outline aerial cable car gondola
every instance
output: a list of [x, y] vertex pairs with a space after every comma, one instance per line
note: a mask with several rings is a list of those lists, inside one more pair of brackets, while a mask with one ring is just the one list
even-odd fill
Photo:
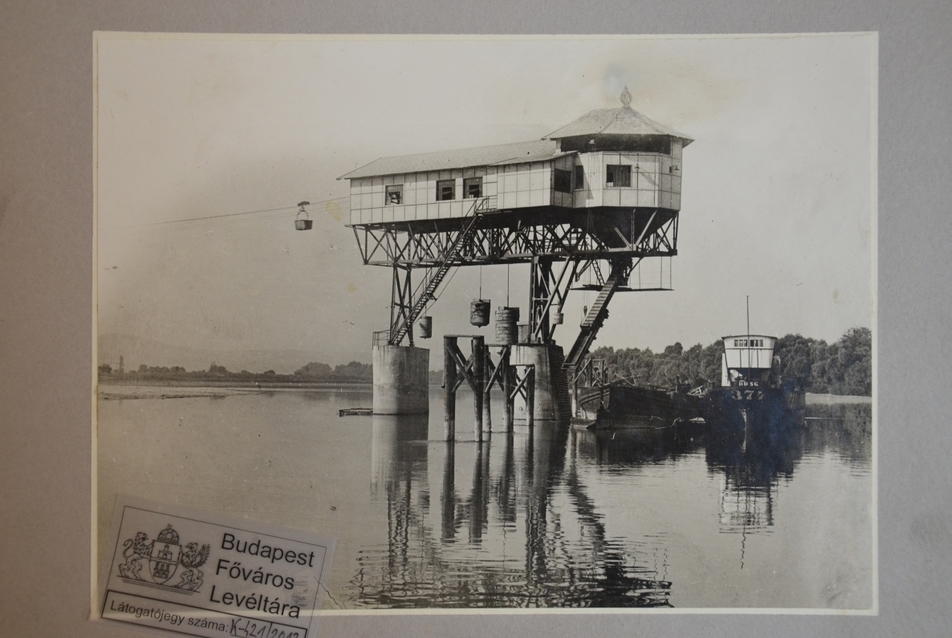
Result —
[[300, 231], [312, 229], [313, 221], [309, 217], [308, 213], [305, 207], [311, 203], [308, 201], [303, 201], [298, 203], [299, 209], [295, 221], [295, 229]]

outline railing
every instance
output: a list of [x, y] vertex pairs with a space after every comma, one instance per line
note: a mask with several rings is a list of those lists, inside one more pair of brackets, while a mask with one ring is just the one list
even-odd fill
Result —
[[479, 200], [474, 210], [474, 214], [481, 214], [498, 211], [497, 204], [498, 201], [497, 196], [486, 196], [477, 199]]
[[563, 367], [568, 368], [576, 368], [581, 365], [605, 320], [608, 315], [607, 306], [616, 291], [621, 274], [620, 269], [614, 268], [611, 275], [606, 279], [602, 289], [594, 304], [589, 310], [581, 325], [581, 329], [577, 338], [564, 362]]
[[608, 379], [607, 360], [600, 358], [594, 359], [590, 357], [586, 357], [581, 365], [576, 368], [574, 376], [569, 381], [581, 387], [593, 387], [608, 385]]
[[412, 297], [416, 299], [408, 312], [402, 319], [399, 324], [391, 328], [388, 340], [389, 345], [399, 345], [425, 308], [428, 302], [436, 299], [436, 291], [446, 275], [453, 266], [453, 261], [459, 256], [460, 250], [472, 233], [479, 217], [489, 210], [483, 207], [491, 198], [476, 198], [471, 208], [467, 223], [459, 230], [456, 237], [441, 257], [440, 263], [434, 268], [429, 269], [426, 275], [414, 291]]

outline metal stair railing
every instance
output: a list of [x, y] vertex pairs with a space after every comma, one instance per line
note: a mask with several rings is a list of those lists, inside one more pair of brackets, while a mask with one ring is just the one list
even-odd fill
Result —
[[608, 315], [607, 305], [617, 288], [621, 279], [621, 273], [614, 271], [606, 280], [595, 302], [589, 310], [581, 324], [581, 330], [569, 354], [565, 359], [564, 368], [577, 368], [586, 356], [600, 329]]
[[414, 291], [413, 296], [416, 300], [402, 321], [392, 333], [389, 341], [390, 345], [399, 345], [423, 311], [430, 300], [436, 300], [435, 292], [458, 257], [462, 246], [471, 236], [480, 217], [491, 210], [488, 206], [484, 206], [490, 198], [476, 198], [471, 209], [469, 219], [451, 244], [445, 251], [439, 264], [434, 269], [430, 269], [424, 279]]

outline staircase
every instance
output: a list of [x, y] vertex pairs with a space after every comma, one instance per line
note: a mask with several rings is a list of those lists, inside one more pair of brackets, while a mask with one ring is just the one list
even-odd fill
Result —
[[563, 365], [567, 369], [574, 369], [578, 367], [587, 354], [598, 333], [608, 316], [608, 304], [618, 287], [622, 274], [614, 268], [612, 273], [605, 281], [598, 296], [581, 323], [581, 330]]
[[561, 348], [553, 347], [550, 350], [550, 356], [551, 374], [553, 390], [556, 394], [556, 399], [558, 414], [558, 420], [561, 422], [566, 422], [572, 417], [571, 398], [570, 398], [568, 377]]
[[416, 300], [402, 322], [391, 333], [388, 345], [399, 345], [422, 313], [430, 301], [436, 299], [435, 293], [440, 284], [451, 269], [462, 248], [472, 236], [479, 218], [485, 213], [491, 211], [486, 206], [488, 198], [475, 200], [471, 215], [452, 243], [443, 254], [439, 263], [434, 269], [430, 269], [413, 296]]

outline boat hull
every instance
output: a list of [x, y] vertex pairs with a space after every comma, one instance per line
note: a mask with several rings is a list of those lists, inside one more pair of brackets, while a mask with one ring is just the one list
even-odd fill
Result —
[[755, 386], [715, 388], [709, 391], [706, 396], [705, 419], [712, 424], [744, 426], [751, 423], [768, 425], [787, 421], [803, 412], [805, 405], [804, 392], [790, 384], [779, 387], [759, 387]]
[[591, 388], [580, 388], [578, 398], [578, 415], [581, 419], [595, 422], [598, 427], [615, 427], [632, 425], [636, 426], [658, 421], [669, 424], [677, 420], [686, 421], [704, 416], [705, 402], [700, 398], [677, 392], [660, 389], [614, 384]]

